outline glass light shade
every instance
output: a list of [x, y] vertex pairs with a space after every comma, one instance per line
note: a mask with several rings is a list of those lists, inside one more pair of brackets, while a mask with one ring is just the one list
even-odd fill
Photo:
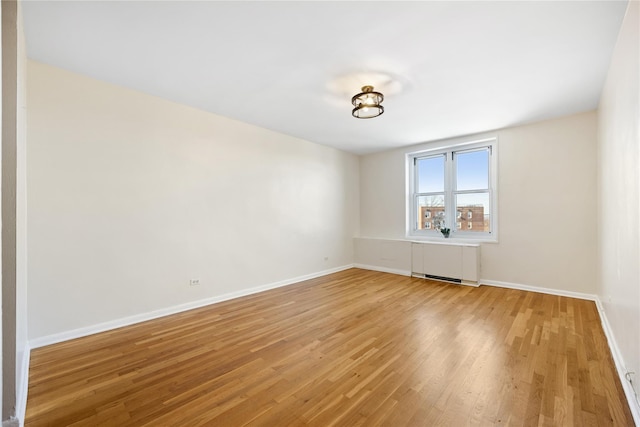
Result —
[[380, 105], [384, 99], [383, 94], [373, 91], [373, 86], [364, 86], [361, 93], [359, 93], [352, 97], [352, 104], [356, 107], [351, 111], [354, 117], [363, 119], [376, 117], [384, 113], [384, 107]]

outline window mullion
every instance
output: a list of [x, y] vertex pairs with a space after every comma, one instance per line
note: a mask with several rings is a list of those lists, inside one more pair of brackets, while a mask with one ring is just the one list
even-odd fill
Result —
[[446, 226], [452, 230], [455, 230], [455, 211], [453, 203], [454, 199], [453, 194], [455, 187], [455, 162], [454, 151], [449, 151], [446, 156], [445, 169], [445, 193], [446, 191], [445, 200], [445, 216]]
[[415, 232], [419, 231], [418, 223], [419, 225], [418, 208], [418, 203], [419, 197], [418, 193], [419, 187], [419, 174], [417, 162], [417, 158], [413, 158], [413, 191], [414, 195], [413, 200], [413, 207], [411, 217], [411, 226]]

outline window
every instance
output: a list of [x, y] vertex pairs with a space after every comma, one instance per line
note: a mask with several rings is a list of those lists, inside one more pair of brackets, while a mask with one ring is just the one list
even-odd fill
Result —
[[425, 228], [426, 229], [432, 229], [432, 224], [431, 222], [427, 222]]
[[[408, 154], [409, 180], [410, 184], [408, 205], [409, 235], [433, 238], [443, 238], [439, 232], [440, 228], [451, 228], [451, 237], [474, 239], [495, 240], [496, 232], [496, 166], [496, 139], [492, 139], [466, 144], [455, 145], [450, 147]], [[433, 217], [433, 224], [428, 226], [424, 219]]]

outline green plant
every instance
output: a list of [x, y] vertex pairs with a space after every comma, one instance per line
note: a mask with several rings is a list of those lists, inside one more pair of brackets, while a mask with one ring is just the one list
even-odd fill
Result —
[[445, 227], [444, 228], [440, 228], [440, 232], [442, 233], [445, 238], [448, 238], [450, 234], [450, 229]]

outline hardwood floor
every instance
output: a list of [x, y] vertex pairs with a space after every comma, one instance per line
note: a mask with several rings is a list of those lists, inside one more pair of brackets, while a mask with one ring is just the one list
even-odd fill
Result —
[[368, 426], [463, 426], [467, 425], [632, 426], [633, 421], [617, 377], [594, 302], [485, 286], [474, 288], [362, 270], [352, 269], [336, 274], [116, 330], [34, 350], [31, 359], [26, 426]]

